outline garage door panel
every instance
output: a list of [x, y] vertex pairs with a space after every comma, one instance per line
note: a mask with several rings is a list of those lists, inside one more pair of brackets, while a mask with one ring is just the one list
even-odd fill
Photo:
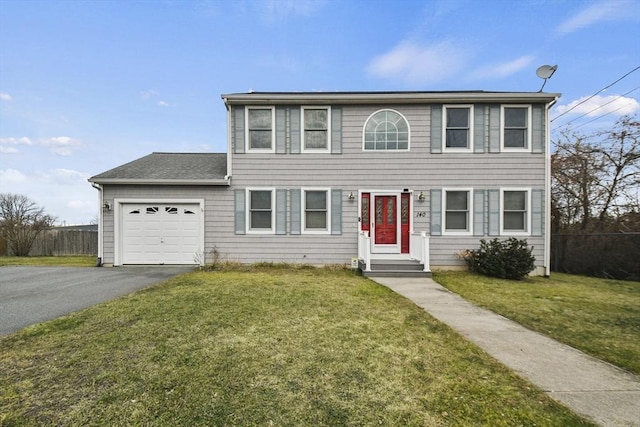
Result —
[[150, 203], [146, 204], [125, 204], [122, 211], [122, 264], [196, 264], [194, 257], [200, 250], [202, 238], [200, 205], [196, 204], [162, 203]]

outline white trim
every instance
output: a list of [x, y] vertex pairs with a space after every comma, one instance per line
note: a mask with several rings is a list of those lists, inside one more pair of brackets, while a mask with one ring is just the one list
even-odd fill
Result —
[[[396, 110], [388, 108], [382, 108], [384, 109], [379, 109], [370, 114], [367, 119], [366, 119], [362, 128], [362, 151], [372, 153], [377, 152], [381, 153], [394, 152], [406, 152], [410, 151], [411, 145], [411, 130], [409, 122], [403, 114]], [[400, 115], [405, 122], [407, 126], [407, 149], [386, 149], [382, 150], [372, 149], [366, 149], [365, 144], [366, 126], [373, 116], [381, 112], [385, 112], [386, 111], [390, 111]]]
[[[275, 153], [275, 141], [276, 129], [275, 106], [252, 106], [245, 106], [245, 149], [246, 153]], [[251, 148], [250, 143], [249, 110], [271, 110], [271, 149], [259, 148]]]
[[[531, 105], [512, 105], [506, 104], [501, 106], [500, 115], [500, 147], [501, 151], [506, 152], [532, 152], [532, 109]], [[512, 108], [527, 109], [527, 117], [526, 142], [526, 147], [522, 148], [510, 147], [505, 147], [504, 144], [505, 140], [504, 136], [505, 126], [505, 108]]]
[[[442, 119], [442, 152], [453, 153], [472, 153], [474, 148], [474, 104], [448, 104], [443, 106]], [[456, 147], [447, 147], [447, 139], [446, 135], [447, 129], [447, 109], [450, 108], [465, 108], [469, 110], [468, 133], [468, 140], [467, 138], [468, 145], [466, 148]]]
[[[515, 236], [531, 236], [531, 197], [532, 193], [531, 188], [515, 187], [513, 188], [500, 188], [500, 209], [499, 213], [500, 217], [499, 219], [500, 225], [500, 235]], [[525, 231], [517, 230], [504, 230], [504, 191], [515, 192], [526, 192], [525, 201], [526, 205], [525, 207], [526, 211], [525, 216]]]
[[[309, 187], [307, 188], [301, 188], [301, 234], [331, 234], [331, 207], [332, 203], [331, 196], [331, 188], [321, 188]], [[305, 199], [306, 192], [311, 192], [309, 191], [326, 192], [326, 222], [327, 226], [326, 229], [307, 229], [306, 224], [306, 197]]]
[[[246, 234], [275, 234], [276, 230], [275, 224], [276, 214], [276, 201], [275, 188], [270, 187], [268, 188], [251, 187], [245, 189], [245, 200], [246, 206], [245, 210], [245, 214]], [[251, 191], [267, 191], [271, 192], [271, 229], [251, 229]]]
[[[473, 188], [442, 188], [442, 199], [441, 204], [442, 208], [441, 217], [441, 225], [442, 235], [459, 236], [466, 236], [473, 235], [473, 218], [474, 214], [473, 205]], [[446, 196], [447, 192], [455, 192], [453, 191], [462, 192], [467, 192], [467, 230], [454, 230], [448, 231], [446, 228], [446, 212], [447, 214]]]
[[204, 254], [205, 241], [205, 227], [204, 223], [205, 209], [205, 199], [173, 199], [162, 198], [158, 199], [148, 198], [114, 198], [113, 202], [114, 224], [114, 229], [113, 240], [114, 244], [113, 248], [114, 252], [113, 266], [118, 266], [123, 265], [122, 260], [123, 250], [122, 246], [123, 240], [121, 234], [122, 225], [123, 218], [122, 214], [124, 205], [131, 204], [144, 204], [148, 203], [153, 204], [198, 204], [200, 208], [199, 241], [199, 251]]
[[[331, 153], [331, 123], [332, 119], [331, 114], [331, 106], [320, 106], [308, 105], [306, 106], [301, 106], [300, 111], [301, 116], [300, 119], [301, 153]], [[309, 149], [305, 147], [305, 121], [304, 116], [305, 109], [314, 110], [327, 110], [327, 147], [323, 149], [315, 149], [311, 148]]]

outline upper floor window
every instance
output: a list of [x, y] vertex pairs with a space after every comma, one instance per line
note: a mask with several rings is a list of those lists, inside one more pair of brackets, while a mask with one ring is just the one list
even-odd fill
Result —
[[248, 150], [273, 151], [274, 119], [274, 111], [272, 107], [248, 107], [246, 116], [247, 118], [247, 144]]
[[530, 126], [531, 120], [531, 110], [529, 106], [502, 106], [502, 148], [507, 151], [512, 150], [530, 150], [531, 130]]
[[302, 117], [304, 133], [303, 151], [328, 151], [330, 147], [330, 109], [327, 107], [303, 107], [302, 112]]
[[444, 217], [444, 229], [445, 233], [466, 234], [471, 232], [470, 217], [470, 190], [457, 190], [443, 190], [443, 196], [444, 198], [443, 203], [444, 207], [443, 211]]
[[273, 190], [256, 190], [248, 189], [248, 230], [256, 232], [273, 232], [274, 203]]
[[364, 128], [364, 150], [409, 150], [409, 125], [405, 118], [398, 112], [391, 110], [380, 110], [369, 117]]
[[501, 194], [502, 220], [501, 222], [503, 234], [528, 234], [530, 231], [530, 190], [510, 189], [508, 190], [502, 190]]
[[471, 151], [472, 145], [473, 111], [472, 106], [445, 106], [443, 117], [445, 121], [443, 128], [444, 129], [445, 151]]

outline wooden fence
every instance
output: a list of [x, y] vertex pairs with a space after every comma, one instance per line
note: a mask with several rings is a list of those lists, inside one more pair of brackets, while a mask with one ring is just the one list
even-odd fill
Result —
[[[37, 237], [29, 254], [31, 256], [53, 256], [76, 255], [92, 255], [97, 256], [98, 250], [98, 232], [91, 230], [58, 230], [54, 229], [42, 233]], [[0, 242], [0, 255], [10, 255], [8, 245], [4, 242]]]

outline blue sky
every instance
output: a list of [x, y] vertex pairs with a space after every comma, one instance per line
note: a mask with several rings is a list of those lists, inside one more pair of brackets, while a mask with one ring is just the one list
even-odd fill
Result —
[[[129, 1], [92, 0], [70, 1], [0, 0], [0, 191], [25, 194], [66, 224], [87, 223], [97, 218], [97, 194], [86, 178], [155, 151], [176, 152], [224, 152], [226, 148], [226, 116], [220, 94], [252, 91], [418, 91], [447, 90], [538, 91], [543, 83], [534, 73], [541, 64], [558, 65], [558, 70], [547, 83], [544, 91], [563, 93], [551, 116], [563, 115], [553, 122], [556, 131], [567, 122], [585, 134], [608, 125], [621, 115], [640, 112], [640, 69], [633, 72], [605, 91], [599, 91], [640, 66], [640, 0], [503, 0], [384, 0], [356, 1], [345, 0]], [[571, 106], [598, 92], [597, 96], [566, 113]]]

